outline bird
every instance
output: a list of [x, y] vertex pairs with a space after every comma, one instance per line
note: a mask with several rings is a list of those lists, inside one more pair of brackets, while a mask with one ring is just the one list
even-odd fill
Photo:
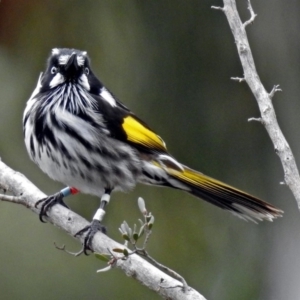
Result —
[[23, 116], [23, 131], [26, 148], [30, 158], [45, 173], [52, 179], [63, 183], [66, 187], [56, 193], [36, 202], [36, 207], [40, 207], [39, 217], [42, 222], [52, 207], [57, 204], [67, 207], [63, 199], [68, 196], [79, 193], [90, 194], [100, 198], [100, 204], [90, 224], [79, 231], [76, 235], [84, 235], [83, 250], [85, 254], [92, 249], [92, 240], [98, 231], [107, 232], [102, 222], [105, 214], [105, 207], [109, 203], [112, 191], [128, 191], [134, 188], [137, 183], [174, 188], [188, 193], [246, 220], [256, 221], [267, 220], [271, 221], [276, 218], [282, 216], [282, 210], [258, 198], [195, 170], [181, 163], [170, 154], [163, 139], [149, 126], [128, 108], [100, 81], [91, 68], [90, 59], [86, 51], [66, 48], [53, 48], [49, 56], [45, 71], [40, 74], [37, 85], [26, 104]]

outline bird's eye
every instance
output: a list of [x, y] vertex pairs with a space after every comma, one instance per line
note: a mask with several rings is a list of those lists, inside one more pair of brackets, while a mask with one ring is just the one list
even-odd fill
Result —
[[57, 68], [56, 67], [52, 67], [51, 70], [51, 74], [53, 74], [53, 75], [57, 73]]
[[90, 69], [86, 67], [84, 70], [85, 74], [88, 75], [89, 75], [90, 70], [88, 70]]

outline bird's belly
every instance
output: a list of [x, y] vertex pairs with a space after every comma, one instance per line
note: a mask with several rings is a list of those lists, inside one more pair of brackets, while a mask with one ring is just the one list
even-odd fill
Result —
[[113, 147], [113, 155], [109, 152], [112, 148], [106, 142], [107, 148], [101, 147], [89, 153], [86, 151], [75, 151], [68, 148], [69, 145], [65, 145], [66, 149], [66, 153], [62, 152], [61, 149], [57, 149], [48, 143], [47, 147], [42, 144], [36, 144], [35, 155], [28, 151], [32, 159], [49, 177], [66, 185], [77, 188], [80, 192], [99, 196], [103, 195], [104, 189], [109, 189], [125, 191], [132, 189], [136, 184], [138, 178], [141, 172], [141, 165], [140, 160], [134, 150], [129, 146], [121, 142], [116, 142], [119, 144]]

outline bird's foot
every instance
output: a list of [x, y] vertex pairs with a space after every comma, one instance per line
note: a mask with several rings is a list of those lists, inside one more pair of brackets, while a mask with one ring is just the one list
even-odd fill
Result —
[[99, 220], [93, 219], [90, 225], [87, 226], [82, 229], [75, 234], [74, 237], [80, 236], [86, 232], [86, 233], [83, 244], [82, 249], [85, 255], [88, 255], [87, 251], [91, 251], [94, 252], [92, 249], [92, 241], [96, 233], [99, 231], [105, 234], [106, 234], [107, 231], [105, 226], [101, 224]]
[[36, 209], [41, 203], [41, 207], [40, 211], [39, 216], [40, 221], [45, 223], [45, 220], [44, 222], [43, 217], [47, 216], [47, 213], [52, 207], [53, 206], [57, 204], [60, 204], [65, 207], [68, 208], [68, 207], [64, 202], [63, 200], [64, 196], [61, 192], [58, 192], [58, 193], [51, 195], [36, 202], [35, 205]]

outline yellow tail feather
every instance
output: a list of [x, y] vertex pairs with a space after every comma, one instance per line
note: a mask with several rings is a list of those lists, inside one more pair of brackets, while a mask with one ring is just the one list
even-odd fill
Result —
[[222, 208], [230, 211], [241, 218], [252, 221], [265, 219], [270, 221], [282, 215], [283, 211], [268, 203], [233, 187], [189, 168], [183, 165], [183, 170], [181, 171], [170, 168], [166, 170], [171, 177], [186, 185], [188, 188], [188, 192], [195, 196]]

